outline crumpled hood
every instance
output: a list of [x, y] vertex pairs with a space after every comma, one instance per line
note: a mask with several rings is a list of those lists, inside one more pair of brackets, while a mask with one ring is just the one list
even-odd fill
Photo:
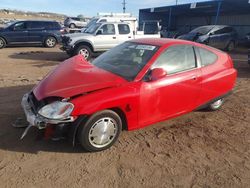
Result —
[[116, 87], [127, 82], [127, 81], [120, 77], [116, 75], [104, 70], [97, 67], [88, 62], [80, 55], [78, 55], [63, 62], [44, 78], [33, 90], [33, 92], [37, 99], [41, 100], [48, 97], [58, 97], [67, 98], [81, 94], [89, 92], [103, 89], [107, 88]]

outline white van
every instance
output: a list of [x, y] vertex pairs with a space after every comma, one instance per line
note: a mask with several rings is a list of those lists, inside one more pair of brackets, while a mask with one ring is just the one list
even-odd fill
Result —
[[85, 29], [90, 27], [92, 25], [97, 23], [108, 22], [125, 22], [130, 24], [131, 25], [131, 29], [133, 29], [134, 33], [137, 30], [138, 26], [137, 18], [132, 16], [132, 14], [128, 13], [99, 13], [98, 12], [97, 17], [92, 18], [86, 26]]

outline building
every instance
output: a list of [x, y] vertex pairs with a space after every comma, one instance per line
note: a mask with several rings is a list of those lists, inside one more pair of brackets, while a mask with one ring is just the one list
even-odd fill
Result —
[[187, 32], [199, 26], [208, 25], [216, 25], [214, 24], [223, 25], [230, 25], [234, 27], [239, 33], [239, 37], [243, 37], [245, 34], [250, 33], [250, 0], [215, 0], [211, 1], [201, 2], [178, 5], [160, 7], [143, 9], [139, 9], [139, 23], [141, 27], [144, 21], [160, 20], [162, 27], [170, 33], [178, 32], [183, 33]]

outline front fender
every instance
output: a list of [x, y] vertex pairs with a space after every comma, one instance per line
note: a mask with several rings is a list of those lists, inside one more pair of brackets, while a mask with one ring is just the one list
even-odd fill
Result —
[[80, 45], [78, 44], [85, 43], [86, 45], [86, 43], [90, 45], [93, 50], [94, 48], [94, 46], [91, 40], [85, 39], [80, 39], [82, 40], [78, 40], [74, 43], [74, 47]]
[[127, 126], [128, 130], [135, 129], [138, 125], [138, 119], [139, 97], [139, 91], [137, 88], [133, 87], [116, 87], [118, 88], [103, 89], [105, 90], [98, 91], [84, 95], [81, 96], [76, 98], [71, 101], [74, 105], [75, 107], [73, 113], [72, 111], [72, 116], [80, 116], [85, 115], [89, 116], [99, 111], [105, 110], [106, 109], [119, 108], [125, 114], [127, 122]]

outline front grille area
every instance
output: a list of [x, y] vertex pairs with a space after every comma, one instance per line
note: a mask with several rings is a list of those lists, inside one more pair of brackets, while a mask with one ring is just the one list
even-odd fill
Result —
[[66, 46], [69, 42], [70, 38], [66, 36], [63, 36], [62, 39], [62, 44], [66, 44]]
[[38, 101], [33, 93], [34, 92], [30, 93], [28, 98], [28, 102], [30, 105], [33, 112], [33, 113], [37, 114], [37, 112], [38, 112], [40, 108], [41, 108], [46, 104], [42, 101]]

